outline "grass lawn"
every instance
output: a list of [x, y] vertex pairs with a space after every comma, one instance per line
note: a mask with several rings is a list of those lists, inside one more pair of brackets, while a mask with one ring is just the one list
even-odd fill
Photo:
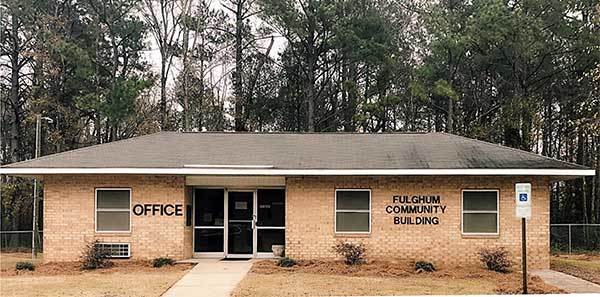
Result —
[[600, 255], [588, 255], [585, 254], [581, 255], [556, 255], [551, 258], [551, 268], [554, 270], [563, 272], [595, 283], [600, 284]]
[[26, 257], [22, 258], [17, 254], [4, 254], [0, 255], [0, 295], [4, 297], [13, 296], [100, 296], [104, 297], [113, 296], [159, 296], [175, 282], [182, 277], [191, 266], [185, 265], [178, 265], [160, 268], [152, 268], [149, 262], [141, 261], [115, 261], [115, 265], [110, 268], [91, 271], [80, 271], [78, 263], [58, 263], [38, 264], [35, 271], [15, 271], [14, 265], [17, 261], [30, 260]]
[[[297, 266], [290, 268], [278, 268], [273, 261], [261, 261], [254, 264], [250, 272], [233, 293], [233, 297], [284, 296], [316, 296], [389, 295], [428, 295], [437, 294], [441, 295], [515, 293], [520, 293], [520, 273], [514, 273], [502, 274], [488, 271], [481, 268], [461, 268], [450, 270], [443, 270], [432, 273], [415, 273], [408, 266], [383, 262], [374, 262], [356, 267], [349, 267], [339, 262], [300, 261]], [[544, 283], [538, 278], [530, 278], [530, 293], [561, 293], [561, 291]]]
[[0, 253], [0, 270], [5, 270], [14, 269], [17, 262], [24, 262], [22, 261], [31, 262], [34, 264], [39, 264], [43, 256], [41, 253], [38, 253], [38, 257], [34, 260], [32, 258], [30, 253], [24, 253], [18, 252], [20, 253]]

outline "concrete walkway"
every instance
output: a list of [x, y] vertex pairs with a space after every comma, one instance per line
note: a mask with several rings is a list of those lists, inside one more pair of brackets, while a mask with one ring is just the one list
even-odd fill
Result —
[[193, 268], [161, 296], [166, 297], [193, 297], [197, 296], [206, 297], [229, 297], [231, 293], [239, 282], [244, 278], [252, 265], [252, 261], [222, 261], [214, 259], [202, 259], [202, 260], [193, 261], [198, 263]]
[[552, 270], [537, 270], [530, 273], [539, 277], [546, 283], [556, 287], [564, 290], [570, 293], [600, 293], [600, 285], [575, 277], [564, 273]]

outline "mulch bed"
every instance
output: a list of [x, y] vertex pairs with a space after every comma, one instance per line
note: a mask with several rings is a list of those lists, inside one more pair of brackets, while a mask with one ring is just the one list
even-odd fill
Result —
[[81, 269], [81, 262], [52, 262], [40, 264], [36, 266], [34, 271], [10, 269], [3, 269], [0, 273], [1, 277], [23, 275], [36, 276], [70, 275], [73, 275], [88, 273], [109, 273], [120, 272], [124, 273], [133, 272], [156, 271], [159, 270], [163, 271], [186, 270], [190, 268], [193, 264], [185, 264], [167, 265], [160, 268], [153, 267], [151, 261], [137, 260], [114, 260], [111, 267], [92, 270], [87, 270]]
[[[458, 267], [454, 269], [443, 269], [430, 273], [418, 273], [414, 271], [414, 262], [408, 261], [398, 261], [394, 262], [380, 261], [370, 261], [364, 264], [351, 266], [341, 261], [299, 260], [295, 266], [286, 268], [280, 267], [276, 265], [276, 261], [270, 260], [255, 262], [250, 272], [259, 274], [302, 273], [332, 275], [340, 275], [362, 277], [386, 277], [393, 278], [412, 277], [435, 278], [460, 279], [470, 279], [483, 278], [493, 280], [497, 284], [496, 293], [501, 294], [518, 294], [522, 293], [521, 285], [522, 279], [521, 274], [517, 272], [505, 273], [499, 273], [491, 271], [478, 267]], [[565, 293], [564, 291], [545, 283], [538, 277], [529, 277], [528, 288], [529, 293], [538, 294], [551, 294]]]

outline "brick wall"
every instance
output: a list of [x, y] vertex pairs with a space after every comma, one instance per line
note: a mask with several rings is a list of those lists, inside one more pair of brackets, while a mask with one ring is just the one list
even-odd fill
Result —
[[[521, 228], [520, 219], [515, 217], [514, 182], [531, 182], [533, 201], [532, 219], [528, 221], [528, 264], [532, 268], [549, 268], [549, 182], [547, 178], [515, 177], [293, 177], [286, 180], [286, 254], [291, 257], [300, 259], [317, 258], [331, 258], [336, 256], [330, 249], [338, 240], [362, 242], [367, 246], [367, 256], [372, 259], [379, 258], [392, 259], [427, 260], [441, 266], [473, 265], [478, 264], [477, 251], [483, 247], [505, 247], [512, 253], [514, 261], [520, 261]], [[498, 189], [500, 197], [499, 214], [499, 235], [482, 237], [461, 235], [461, 189]], [[372, 222], [370, 235], [335, 235], [334, 230], [334, 197], [336, 188], [370, 188], [372, 192]], [[441, 204], [447, 206], [445, 213], [438, 215], [441, 222], [437, 225], [395, 225], [393, 221], [394, 214], [385, 213], [385, 207], [392, 204], [393, 195], [441, 195]]]
[[104, 187], [131, 187], [132, 205], [139, 203], [162, 204], [185, 204], [185, 181], [183, 177], [167, 176], [104, 176], [79, 175], [81, 176], [45, 176], [44, 184], [44, 261], [71, 261], [78, 260], [82, 250], [86, 243], [96, 239], [106, 242], [131, 242], [131, 257], [148, 259], [161, 256], [166, 256], [180, 259], [191, 255], [191, 228], [185, 228], [185, 205], [183, 216], [141, 216], [131, 215], [131, 233], [96, 233], [94, 206], [95, 188]]
[[[511, 250], [515, 261], [520, 261], [520, 220], [514, 217], [514, 182], [531, 182], [533, 187], [533, 217], [528, 223], [528, 256], [532, 268], [547, 268], [549, 264], [549, 199], [547, 178], [506, 177], [293, 177], [286, 180], [286, 254], [295, 258], [330, 258], [335, 257], [330, 247], [338, 240], [360, 241], [366, 244], [369, 258], [428, 260], [438, 265], [461, 265], [478, 263], [476, 252], [481, 247], [503, 246]], [[191, 204], [191, 191], [186, 187], [184, 177], [154, 176], [89, 176], [47, 176], [44, 180], [44, 260], [49, 261], [68, 261], [77, 260], [85, 243], [97, 239], [107, 242], [131, 242], [132, 258], [152, 258], [160, 256], [167, 256], [179, 259], [192, 257], [192, 227], [185, 227], [185, 216], [132, 216], [132, 229], [130, 233], [96, 233], [94, 221], [94, 190], [98, 187], [128, 187], [132, 189], [132, 203], [184, 204]], [[498, 189], [500, 194], [500, 230], [498, 236], [476, 237], [466, 237], [461, 234], [460, 215], [461, 189]], [[370, 235], [334, 235], [334, 194], [336, 188], [370, 188], [372, 192], [372, 222]], [[440, 225], [393, 225], [393, 214], [385, 213], [385, 206], [392, 204], [393, 195], [441, 195], [441, 205], [447, 206], [445, 213], [439, 215]]]

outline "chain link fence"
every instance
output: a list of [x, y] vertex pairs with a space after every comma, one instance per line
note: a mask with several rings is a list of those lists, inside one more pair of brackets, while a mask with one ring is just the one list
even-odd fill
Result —
[[551, 248], [554, 253], [600, 253], [600, 224], [550, 224], [550, 230]]
[[[0, 231], [0, 250], [4, 252], [31, 252], [32, 246], [33, 230], [27, 230], [25, 231]], [[43, 251], [43, 231], [39, 231], [39, 238], [37, 246], [38, 253]]]

